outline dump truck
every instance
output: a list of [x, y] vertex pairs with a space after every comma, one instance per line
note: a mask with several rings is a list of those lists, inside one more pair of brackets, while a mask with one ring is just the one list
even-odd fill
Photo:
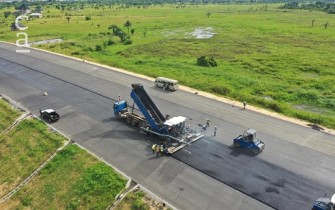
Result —
[[[132, 90], [130, 94], [133, 101], [132, 106], [129, 106], [127, 101], [122, 101], [120, 100], [114, 103], [113, 107], [114, 111], [114, 115], [119, 119], [124, 121], [132, 126], [139, 127], [142, 132], [148, 134], [153, 134], [159, 137], [164, 141], [164, 152], [168, 154], [172, 154], [177, 151], [191, 143], [205, 136], [201, 133], [191, 129], [185, 127], [185, 125], [187, 118], [182, 116], [172, 117], [167, 116], [163, 116], [163, 115], [149, 96], [145, 90], [142, 84], [132, 84]], [[135, 103], [139, 111], [140, 112], [136, 112]]]
[[312, 210], [335, 210], [335, 194], [330, 198], [326, 197], [327, 195], [324, 196], [324, 197], [317, 199], [314, 203]]

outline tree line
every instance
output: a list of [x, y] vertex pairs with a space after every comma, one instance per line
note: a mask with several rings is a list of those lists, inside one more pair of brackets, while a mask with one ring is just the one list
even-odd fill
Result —
[[312, 10], [323, 11], [329, 14], [335, 14], [335, 3], [329, 2], [323, 2], [317, 1], [319, 2], [310, 2], [306, 3], [292, 2], [287, 3], [280, 7], [282, 9], [295, 9]]

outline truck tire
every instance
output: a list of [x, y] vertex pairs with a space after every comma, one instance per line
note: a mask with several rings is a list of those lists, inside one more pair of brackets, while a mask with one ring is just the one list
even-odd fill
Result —
[[131, 122], [131, 118], [129, 117], [128, 118], [127, 116], [126, 121], [129, 125]]

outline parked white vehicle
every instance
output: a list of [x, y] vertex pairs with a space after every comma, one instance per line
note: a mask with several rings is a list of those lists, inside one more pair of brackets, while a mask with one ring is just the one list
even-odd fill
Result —
[[172, 90], [174, 91], [178, 89], [179, 88], [179, 84], [178, 80], [175, 80], [163, 77], [157, 77], [155, 80], [155, 86], [158, 87], [163, 88], [163, 90]]

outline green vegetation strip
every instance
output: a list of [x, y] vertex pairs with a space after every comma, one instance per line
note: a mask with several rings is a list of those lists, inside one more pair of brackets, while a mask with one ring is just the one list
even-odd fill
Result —
[[27, 119], [22, 121], [10, 131], [8, 133], [0, 135], [0, 177], [0, 196], [3, 196], [19, 184], [26, 178], [46, 160], [62, 145], [65, 140], [63, 137], [56, 133], [49, 130], [47, 126], [41, 121], [34, 119]]
[[12, 108], [5, 100], [1, 99], [0, 100], [0, 133], [2, 132], [14, 122], [17, 117], [19, 117], [20, 113], [20, 112]]
[[126, 195], [126, 196], [118, 205], [114, 207], [114, 210], [148, 210], [152, 209], [159, 210], [170, 210], [172, 209], [155, 200], [144, 192], [140, 190], [135, 190], [130, 192]]
[[35, 209], [105, 209], [111, 204], [118, 193], [125, 188], [126, 180], [119, 175], [110, 167], [100, 161], [82, 149], [75, 145], [69, 145], [64, 149], [42, 169], [39, 175], [35, 177], [32, 181], [21, 189], [18, 193], [14, 195], [10, 201], [4, 204], [8, 209], [22, 209], [24, 208]]

